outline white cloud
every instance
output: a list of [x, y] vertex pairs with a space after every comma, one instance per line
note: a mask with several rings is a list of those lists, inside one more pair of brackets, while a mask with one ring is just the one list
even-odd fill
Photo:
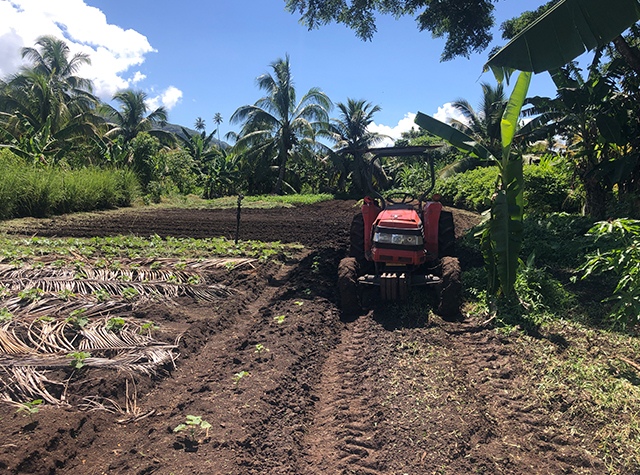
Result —
[[183, 96], [183, 92], [179, 89], [173, 86], [169, 86], [167, 89], [160, 94], [154, 97], [148, 99], [146, 102], [147, 107], [152, 111], [156, 109], [161, 106], [163, 106], [169, 111], [179, 103]]
[[127, 88], [143, 79], [144, 75], [138, 71], [131, 77], [127, 76], [128, 69], [143, 63], [147, 54], [155, 51], [151, 46], [145, 36], [132, 29], [125, 30], [120, 27], [109, 23], [103, 12], [96, 8], [86, 5], [84, 0], [65, 0], [61, 1], [41, 0], [0, 0], [0, 77], [5, 77], [16, 72], [23, 63], [20, 49], [25, 46], [33, 47], [38, 36], [51, 35], [64, 39], [73, 54], [80, 52], [89, 54], [92, 64], [78, 71], [78, 75], [93, 80], [96, 95], [105, 100], [110, 99], [117, 90]]
[[467, 123], [467, 121], [463, 114], [458, 110], [453, 107], [452, 103], [448, 102], [439, 107], [437, 111], [433, 116], [436, 119], [442, 122], [447, 123], [452, 119], [463, 123]]
[[131, 82], [135, 84], [145, 79], [146, 79], [146, 75], [142, 74], [140, 71], [136, 71], [133, 78], [132, 78]]
[[369, 125], [368, 130], [374, 132], [387, 136], [384, 140], [376, 146], [383, 147], [392, 146], [396, 140], [400, 139], [403, 132], [407, 132], [414, 128], [418, 127], [414, 122], [416, 114], [414, 113], [407, 113], [404, 118], [400, 120], [396, 126], [389, 126], [381, 124], [377, 124], [373, 123]]

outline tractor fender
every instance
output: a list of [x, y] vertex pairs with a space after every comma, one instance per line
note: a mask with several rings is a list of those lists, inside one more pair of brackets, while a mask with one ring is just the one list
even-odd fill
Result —
[[438, 256], [439, 238], [439, 221], [442, 209], [442, 203], [434, 201], [430, 201], [425, 203], [423, 211], [424, 241], [424, 247], [428, 254], [436, 257]]
[[381, 210], [381, 209], [371, 197], [366, 196], [361, 209], [364, 223], [364, 250], [366, 259], [371, 260], [372, 234], [373, 224]]

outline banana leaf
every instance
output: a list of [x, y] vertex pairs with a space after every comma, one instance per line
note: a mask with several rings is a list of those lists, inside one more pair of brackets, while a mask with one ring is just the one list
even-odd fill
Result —
[[531, 79], [532, 72], [521, 72], [519, 75], [501, 119], [501, 137], [503, 152], [503, 161], [509, 159], [510, 152], [512, 141], [518, 127], [518, 121], [522, 107], [526, 98]]
[[585, 52], [607, 44], [640, 19], [640, 0], [562, 0], [517, 35], [505, 46], [489, 59], [485, 66], [485, 70], [490, 68], [498, 81], [508, 78], [513, 70], [527, 71], [537, 73], [556, 69], [563, 66]]
[[432, 117], [422, 113], [418, 112], [414, 121], [422, 128], [435, 135], [441, 138], [453, 146], [464, 152], [466, 152], [475, 157], [482, 160], [495, 160], [496, 158], [483, 146], [477, 142], [471, 137], [457, 129]]

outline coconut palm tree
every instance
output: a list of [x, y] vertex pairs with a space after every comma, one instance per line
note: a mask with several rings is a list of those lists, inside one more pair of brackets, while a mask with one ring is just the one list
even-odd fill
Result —
[[381, 111], [380, 107], [364, 100], [355, 100], [349, 98], [346, 104], [342, 103], [335, 104], [341, 113], [339, 118], [331, 120], [330, 138], [335, 142], [335, 153], [330, 155], [334, 164], [339, 171], [338, 186], [338, 191], [345, 191], [347, 176], [351, 174], [354, 186], [357, 191], [363, 193], [367, 191], [366, 176], [366, 163], [363, 150], [374, 146], [384, 139], [383, 135], [368, 130], [369, 125], [373, 122], [374, 113]]
[[40, 48], [23, 48], [22, 55], [33, 62], [33, 66], [24, 68], [0, 87], [0, 133], [17, 154], [27, 157], [36, 158], [41, 161], [47, 161], [51, 156], [54, 160], [88, 139], [96, 138], [96, 126], [102, 121], [94, 112], [98, 101], [91, 93], [92, 86], [91, 81], [75, 76], [74, 73], [84, 64], [89, 64], [89, 58], [85, 55], [78, 54], [69, 59], [69, 49], [65, 42], [52, 37], [41, 37], [36, 44]]
[[222, 122], [223, 124], [223, 119], [221, 114], [218, 112], [217, 112], [214, 117], [213, 120], [216, 125], [216, 128], [218, 136], [218, 142], [220, 142], [220, 136], [219, 127]]
[[231, 123], [243, 123], [239, 139], [235, 146], [240, 148], [247, 147], [250, 156], [274, 160], [279, 172], [272, 192], [281, 195], [285, 181], [288, 161], [301, 156], [315, 146], [317, 133], [328, 128], [328, 111], [332, 105], [328, 97], [317, 88], [310, 89], [298, 102], [291, 72], [288, 54], [284, 59], [279, 59], [270, 64], [273, 74], [263, 74], [257, 78], [258, 87], [267, 93], [253, 105], [242, 106], [235, 111], [230, 119]]
[[76, 76], [75, 75], [82, 66], [92, 64], [88, 55], [84, 53], [76, 53], [69, 59], [70, 50], [66, 42], [53, 36], [40, 36], [35, 43], [37, 47], [24, 47], [21, 52], [23, 58], [31, 60], [34, 64], [32, 68], [36, 73], [41, 74], [53, 80], [57, 86], [67, 90], [72, 90], [78, 93], [92, 92], [92, 84], [90, 80]]
[[196, 121], [195, 122], [194, 127], [198, 132], [202, 132], [205, 131], [206, 127], [205, 120], [201, 117], [197, 117]]
[[116, 109], [110, 105], [106, 104], [102, 105], [102, 111], [110, 122], [111, 129], [104, 136], [111, 138], [121, 136], [126, 144], [130, 142], [139, 132], [147, 132], [161, 140], [168, 141], [172, 140], [171, 135], [160, 130], [153, 130], [154, 126], [160, 126], [167, 122], [167, 112], [164, 107], [160, 107], [150, 112], [146, 103], [147, 96], [145, 92], [128, 89], [116, 93], [112, 98], [120, 104], [121, 110]]
[[499, 84], [495, 87], [487, 83], [482, 83], [482, 98], [480, 104], [479, 110], [476, 111], [466, 99], [458, 99], [451, 104], [465, 118], [462, 120], [451, 119], [447, 122], [455, 128], [474, 138], [479, 143], [486, 147], [495, 157], [499, 157], [501, 152], [501, 145], [500, 122], [507, 103], [507, 98], [505, 95], [503, 85]]

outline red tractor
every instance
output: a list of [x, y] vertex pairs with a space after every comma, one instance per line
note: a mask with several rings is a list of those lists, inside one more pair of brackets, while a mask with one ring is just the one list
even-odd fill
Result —
[[[439, 298], [436, 313], [446, 318], [457, 318], [460, 314], [461, 296], [460, 263], [453, 255], [455, 238], [452, 212], [443, 211], [440, 201], [426, 199], [435, 186], [434, 160], [426, 152], [433, 147], [394, 147], [371, 149], [364, 151], [372, 154], [369, 180], [371, 196], [366, 196], [360, 213], [355, 216], [351, 225], [349, 256], [341, 260], [338, 271], [338, 280], [342, 309], [345, 314], [358, 314], [361, 309], [361, 288], [365, 286], [378, 286], [381, 300], [394, 301], [407, 299], [411, 287], [434, 287]], [[384, 196], [372, 188], [374, 164], [382, 157], [417, 156], [424, 156], [430, 165], [431, 185], [420, 197], [404, 192], [395, 192]]]

